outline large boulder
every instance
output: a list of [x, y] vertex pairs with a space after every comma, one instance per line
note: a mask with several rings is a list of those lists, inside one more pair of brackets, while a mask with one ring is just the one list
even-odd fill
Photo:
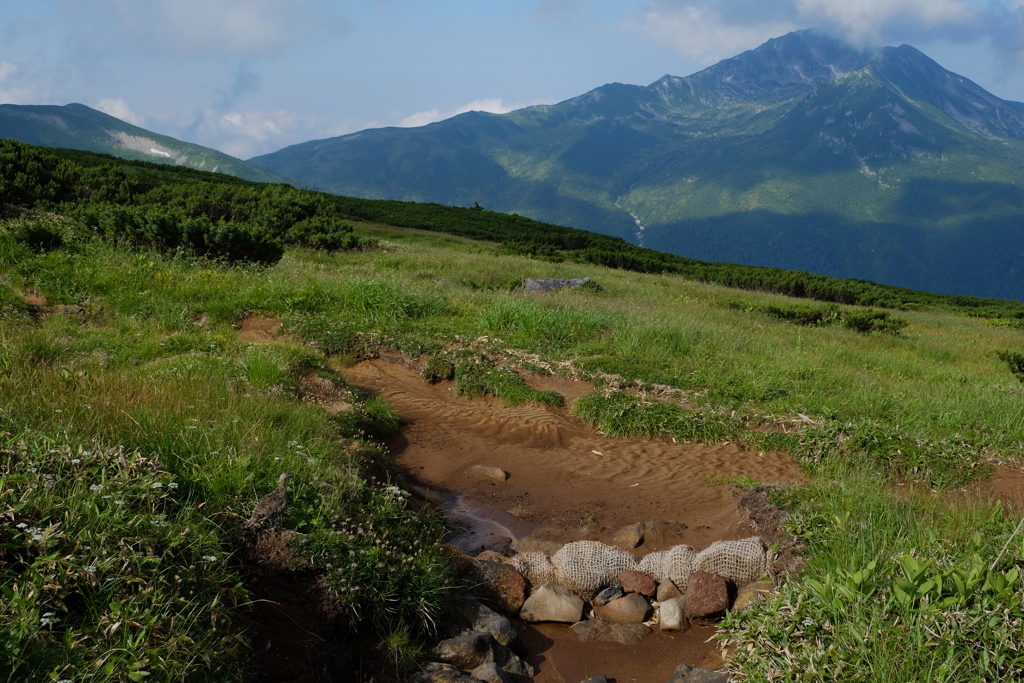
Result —
[[[440, 661], [454, 666], [462, 671], [484, 671], [488, 664], [496, 664], [510, 680], [518, 683], [528, 681], [534, 674], [532, 667], [520, 658], [508, 648], [498, 642], [488, 633], [479, 632], [445, 640], [435, 647], [434, 656]], [[474, 672], [474, 677], [480, 677]]]
[[583, 599], [565, 587], [553, 584], [544, 584], [528, 598], [519, 613], [520, 618], [528, 622], [548, 622], [575, 623], [582, 618], [584, 603]]
[[448, 664], [436, 662], [430, 662], [425, 665], [422, 670], [412, 678], [412, 683], [480, 683], [480, 679], [463, 673], [455, 666]]
[[586, 286], [602, 291], [604, 290], [587, 276], [582, 278], [567, 279], [549, 278], [525, 278], [523, 284], [523, 288], [526, 293], [543, 293], [568, 289], [577, 289]]

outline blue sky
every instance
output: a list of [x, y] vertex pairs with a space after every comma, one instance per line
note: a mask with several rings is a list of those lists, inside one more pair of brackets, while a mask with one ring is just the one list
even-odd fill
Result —
[[383, 126], [421, 125], [472, 109], [501, 112], [529, 105], [562, 101], [611, 81], [646, 85], [666, 74], [684, 76], [792, 30], [816, 26], [861, 44], [913, 44], [944, 66], [973, 80], [1000, 97], [1024, 102], [1024, 0], [431, 0], [0, 0], [0, 103], [35, 104], [83, 103], [154, 131], [247, 158], [299, 142]]

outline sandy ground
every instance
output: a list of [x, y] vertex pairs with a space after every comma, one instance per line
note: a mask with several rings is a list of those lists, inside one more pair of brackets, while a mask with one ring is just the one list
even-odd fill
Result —
[[[761, 482], [804, 481], [804, 473], [788, 454], [750, 452], [735, 444], [702, 445], [678, 444], [670, 440], [608, 438], [568, 416], [570, 410], [536, 406], [506, 407], [500, 400], [458, 398], [451, 383], [428, 385], [406, 359], [397, 357], [363, 362], [346, 371], [350, 382], [387, 398], [403, 420], [402, 433], [388, 444], [398, 464], [419, 485], [443, 494], [472, 522], [488, 519], [492, 534], [563, 541], [590, 539], [611, 542], [616, 531], [637, 522], [655, 520], [682, 522], [687, 528], [668, 545], [683, 542], [700, 550], [716, 540], [744, 538], [752, 534], [742, 526], [735, 495], [727, 485], [707, 486], [710, 478], [746, 476]], [[653, 634], [640, 644], [581, 643], [565, 625], [545, 624], [530, 630], [526, 640], [531, 661], [538, 669], [537, 683], [575, 683], [600, 672], [620, 682], [667, 680], [678, 663], [714, 668], [720, 664], [712, 629], [693, 629], [683, 634]], [[533, 377], [532, 387], [560, 392], [569, 404], [594, 389], [587, 384], [551, 377]], [[476, 465], [502, 468], [510, 475], [502, 482], [471, 470]], [[646, 543], [633, 551], [639, 557], [662, 546]]]

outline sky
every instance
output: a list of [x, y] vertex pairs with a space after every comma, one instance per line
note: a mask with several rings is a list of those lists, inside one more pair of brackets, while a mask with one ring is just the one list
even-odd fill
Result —
[[85, 104], [152, 131], [202, 145], [245, 159], [293, 144], [379, 127], [425, 125], [472, 109], [500, 113], [527, 106], [564, 101], [612, 81], [646, 86], [666, 74], [685, 76], [793, 30], [815, 27], [861, 45], [913, 45], [948, 69], [967, 77], [1003, 99], [1024, 101], [1024, 0], [486, 0], [0, 0], [0, 104]]

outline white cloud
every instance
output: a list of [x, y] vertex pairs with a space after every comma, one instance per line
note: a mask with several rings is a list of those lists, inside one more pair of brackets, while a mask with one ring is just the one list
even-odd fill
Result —
[[102, 112], [126, 122], [138, 126], [142, 125], [141, 120], [130, 107], [125, 100], [121, 99], [104, 98], [99, 101], [95, 108]]
[[[443, 120], [470, 111], [479, 111], [491, 113], [505, 113], [530, 105], [521, 103], [519, 104], [505, 103], [502, 98], [486, 98], [475, 100], [447, 112], [443, 112], [435, 108], [404, 117], [398, 125], [402, 127], [416, 127]], [[541, 102], [534, 102], [530, 104], [538, 104]]]
[[898, 22], [912, 22], [923, 28], [962, 24], [972, 21], [977, 14], [973, 6], [964, 0], [794, 0], [800, 17], [811, 24], [825, 23], [841, 30], [852, 40], [860, 42], [872, 42], [878, 40], [886, 26]]
[[21, 68], [17, 64], [4, 60], [0, 60], [0, 104], [39, 104], [44, 100], [36, 87], [21, 84], [25, 79], [21, 77]]
[[832, 30], [854, 42], [871, 43], [887, 38], [887, 30], [923, 36], [938, 32], [948, 35], [958, 33], [966, 35], [968, 25], [977, 38], [983, 13], [966, 0], [782, 0], [778, 3], [759, 0], [650, 0], [630, 15], [626, 25], [679, 53], [707, 64], [756, 46], [770, 38], [801, 28], [816, 27]]
[[627, 22], [630, 28], [650, 36], [658, 43], [685, 56], [707, 64], [729, 57], [760, 44], [769, 39], [803, 27], [781, 13], [778, 17], [769, 16], [751, 17], [713, 0], [705, 0], [698, 2], [651, 2], [634, 12]]
[[254, 55], [270, 52], [293, 45], [320, 31], [347, 32], [348, 27], [344, 20], [333, 11], [331, 0], [146, 0], [91, 0], [87, 21], [104, 28], [104, 36], [116, 30], [121, 40], [148, 48], [155, 46], [173, 54], [189, 56], [211, 54]]

